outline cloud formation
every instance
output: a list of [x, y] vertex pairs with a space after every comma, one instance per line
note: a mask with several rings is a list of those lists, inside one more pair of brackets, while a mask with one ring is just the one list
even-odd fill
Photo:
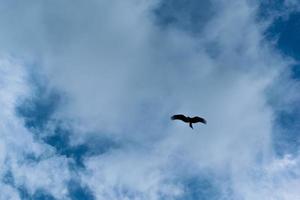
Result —
[[[277, 110], [270, 101], [279, 86], [275, 84], [278, 80], [285, 85], [291, 82], [288, 76], [279, 77], [292, 62], [281, 54], [265, 37], [266, 25], [263, 20], [258, 20], [259, 1], [229, 1], [213, 0], [206, 4], [182, 4], [178, 1], [105, 1], [82, 2], [78, 1], [34, 1], [25, 4], [17, 0], [8, 2], [2, 2], [3, 6], [0, 16], [0, 26], [7, 28], [0, 33], [0, 52], [4, 55], [1, 61], [1, 104], [4, 108], [0, 117], [3, 126], [0, 147], [5, 153], [0, 156], [3, 194], [7, 195], [7, 199], [22, 199], [22, 188], [33, 198], [39, 191], [58, 199], [76, 199], [69, 184], [76, 182], [83, 198], [98, 199], [270, 199], [297, 199], [300, 195], [297, 191], [299, 184], [299, 156], [277, 157], [273, 148], [274, 126]], [[43, 122], [43, 126], [28, 126], [27, 119], [30, 115], [38, 115], [46, 107], [38, 107], [27, 115], [15, 112], [19, 105], [26, 110], [34, 100], [47, 101], [42, 95], [50, 98], [53, 89], [60, 92], [61, 101], [57, 101]], [[175, 113], [183, 113], [191, 115], [203, 115], [208, 121], [208, 126], [197, 126], [193, 132], [187, 126], [171, 122], [168, 118]], [[292, 94], [275, 105], [286, 105], [290, 98], [299, 99]], [[45, 84], [45, 90], [37, 90], [35, 84]], [[30, 78], [30, 74], [35, 74], [39, 77], [35, 82]], [[9, 173], [12, 180], [5, 181]], [[286, 1], [289, 6], [293, 1]]]

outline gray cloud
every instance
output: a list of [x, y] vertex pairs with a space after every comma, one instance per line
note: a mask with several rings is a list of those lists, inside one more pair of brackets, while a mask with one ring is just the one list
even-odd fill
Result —
[[[86, 169], [78, 170], [76, 176], [91, 189], [96, 199], [180, 199], [187, 192], [183, 181], [190, 177], [200, 177], [206, 172], [213, 172], [211, 178], [222, 199], [268, 199], [271, 192], [275, 193], [273, 198], [290, 199], [298, 195], [295, 190], [292, 197], [286, 196], [290, 188], [285, 186], [276, 192], [264, 185], [276, 185], [278, 181], [269, 179], [275, 174], [279, 176], [279, 184], [291, 185], [291, 189], [300, 182], [298, 178], [291, 179], [281, 172], [264, 170], [269, 166], [287, 160], [273, 160], [272, 143], [274, 108], [269, 105], [266, 91], [272, 86], [285, 67], [289, 66], [290, 60], [282, 56], [264, 37], [265, 25], [256, 21], [257, 3], [245, 1], [211, 1], [211, 5], [215, 10], [215, 14], [194, 20], [198, 23], [193, 23], [189, 17], [182, 17], [182, 13], [189, 12], [188, 7], [184, 7], [181, 14], [170, 12], [181, 23], [162, 28], [153, 21], [153, 12], [161, 2], [150, 3], [146, 1], [115, 1], [91, 1], [83, 3], [79, 1], [33, 1], [27, 4], [16, 1], [5, 2], [0, 15], [0, 26], [7, 28], [0, 33], [0, 40], [3, 44], [0, 51], [23, 61], [25, 65], [34, 61], [37, 67], [31, 70], [40, 70], [48, 80], [49, 87], [59, 89], [65, 95], [66, 101], [55, 112], [54, 118], [69, 123], [74, 131], [70, 140], [85, 142], [94, 137], [106, 136], [123, 144], [105, 153], [84, 158]], [[9, 77], [18, 82], [3, 81], [3, 85], [9, 87], [2, 95], [1, 104], [9, 105], [8, 111], [21, 131], [15, 131], [10, 125], [7, 129], [7, 133], [15, 132], [23, 134], [19, 150], [10, 145], [9, 150], [14, 153], [10, 157], [16, 161], [7, 166], [11, 169], [18, 184], [25, 185], [31, 193], [40, 188], [46, 189], [57, 198], [68, 198], [67, 183], [73, 175], [68, 166], [68, 158], [53, 154], [50, 146], [34, 140], [30, 133], [13, 113], [14, 107], [19, 103], [15, 100], [24, 95], [33, 95], [27, 89], [28, 84], [24, 75], [7, 69], [0, 78]], [[179, 123], [174, 123], [169, 120], [170, 115], [181, 112], [192, 115], [202, 115], [208, 119], [208, 126], [197, 126], [194, 131]], [[33, 163], [18, 164], [23, 159], [23, 150], [27, 148], [30, 144], [30, 153], [52, 156]], [[182, 27], [200, 25], [202, 29], [196, 35]], [[2, 124], [9, 124], [9, 116], [5, 115], [0, 118], [7, 121]], [[206, 7], [199, 7], [198, 13], [206, 13]], [[16, 140], [6, 138], [1, 141], [5, 143]], [[18, 70], [28, 70], [20, 64]], [[263, 174], [262, 178], [256, 177], [254, 173]], [[25, 172], [32, 172], [29, 177]], [[7, 185], [7, 190], [14, 190]]]

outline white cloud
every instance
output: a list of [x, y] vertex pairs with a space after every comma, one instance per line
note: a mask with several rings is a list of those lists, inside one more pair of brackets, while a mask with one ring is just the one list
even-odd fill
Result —
[[[84, 160], [88, 170], [78, 172], [82, 182], [90, 187], [97, 199], [159, 199], [163, 197], [174, 199], [184, 195], [185, 191], [181, 181], [190, 176], [199, 176], [208, 170], [229, 177], [234, 198], [241, 199], [268, 199], [268, 197], [283, 199], [296, 199], [297, 195], [298, 178], [285, 178], [285, 174], [270, 170], [267, 166], [273, 166], [272, 138], [274, 110], [268, 103], [266, 91], [277, 80], [278, 76], [290, 63], [289, 59], [284, 58], [265, 39], [263, 34], [266, 27], [256, 20], [257, 2], [239, 1], [212, 1], [215, 12], [196, 35], [174, 26], [162, 30], [154, 23], [151, 11], [157, 4], [144, 1], [115, 1], [92, 1], [87, 3], [60, 1], [29, 3], [24, 8], [17, 7], [20, 19], [12, 18], [14, 23], [10, 23], [0, 14], [0, 25], [8, 28], [0, 36], [0, 41], [5, 42], [0, 52], [13, 53], [17, 57], [36, 61], [49, 80], [50, 87], [55, 87], [64, 92], [68, 101], [56, 113], [56, 117], [62, 120], [75, 120], [74, 127], [76, 134], [71, 135], [74, 140], [78, 137], [91, 137], [105, 135], [121, 142], [122, 146], [103, 155], [92, 156]], [[24, 69], [19, 65], [14, 69], [2, 67], [0, 83], [2, 88], [0, 102], [7, 109], [0, 117], [5, 135], [1, 141], [0, 148], [7, 153], [0, 157], [2, 164], [9, 157], [11, 161], [11, 168], [18, 184], [25, 185], [32, 193], [39, 188], [44, 188], [56, 197], [67, 197], [66, 184], [72, 175], [68, 170], [66, 158], [55, 156], [49, 147], [34, 140], [13, 111], [20, 96], [30, 94]], [[169, 121], [170, 115], [178, 112], [194, 115], [203, 115], [208, 121], [207, 126], [197, 125], [193, 131], [184, 124]], [[51, 156], [32, 164], [24, 162], [23, 154], [27, 152], [42, 155], [46, 154]], [[13, 17], [12, 5], [7, 5], [5, 18]], [[282, 170], [288, 169], [295, 172], [290, 163], [281, 165]], [[33, 176], [26, 175], [26, 171], [35, 172]], [[271, 180], [273, 175], [280, 176], [278, 180]], [[221, 184], [217, 188], [230, 188]], [[14, 25], [19, 19], [21, 26]], [[277, 183], [281, 188], [274, 191]], [[9, 62], [2, 66], [10, 65], [15, 66]], [[87, 136], [87, 132], [93, 132]]]
[[241, 179], [237, 182], [240, 184], [235, 186], [240, 195], [248, 199], [255, 199], [259, 198], [268, 199], [282, 199], [286, 200], [291, 199], [299, 199], [300, 194], [298, 189], [300, 185], [299, 174], [300, 176], [299, 167], [299, 158], [287, 155], [282, 158], [278, 159], [278, 158], [274, 159], [263, 168], [258, 168], [252, 171], [252, 174], [248, 178], [248, 182]]

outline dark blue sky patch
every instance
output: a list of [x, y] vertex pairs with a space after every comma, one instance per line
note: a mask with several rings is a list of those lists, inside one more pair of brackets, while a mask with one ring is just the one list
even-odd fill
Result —
[[55, 148], [56, 152], [60, 155], [63, 155], [69, 158], [73, 159], [77, 166], [82, 167], [83, 167], [82, 158], [86, 153], [87, 151], [87, 147], [83, 145], [74, 146], [70, 146], [70, 132], [66, 130], [60, 129], [58, 126], [56, 130], [55, 129], [55, 134], [47, 136], [44, 138], [42, 138], [43, 141], [48, 144]]
[[37, 191], [33, 196], [32, 199], [35, 200], [55, 200], [55, 198], [51, 195], [46, 192], [45, 192], [41, 190]]
[[17, 107], [17, 113], [23, 118], [25, 122], [25, 126], [30, 129], [36, 129], [41, 130], [44, 128], [51, 118], [51, 117], [57, 108], [61, 99], [61, 97], [58, 92], [52, 92], [44, 94], [42, 93], [44, 92], [38, 92], [38, 96], [37, 94], [33, 99], [29, 99], [25, 100], [22, 104]]
[[210, 0], [205, 1], [191, 0], [163, 0], [153, 11], [154, 15], [154, 19], [157, 24], [162, 28], [174, 27], [186, 30], [192, 33], [196, 33], [200, 32], [214, 13], [213, 5]]
[[84, 158], [86, 157], [103, 154], [114, 148], [118, 148], [119, 144], [111, 139], [106, 137], [101, 136], [93, 136], [89, 139], [80, 144], [72, 145], [71, 140], [72, 135], [71, 130], [65, 130], [59, 127], [56, 128], [55, 134], [47, 136], [41, 140], [55, 148], [56, 152], [61, 155], [63, 155], [74, 160], [75, 167], [84, 167]]
[[271, 37], [278, 37], [278, 40], [277, 45], [280, 50], [287, 55], [292, 57], [300, 61], [300, 14], [299, 12], [295, 13], [292, 13], [287, 19], [285, 18], [277, 18], [267, 31], [267, 36]]
[[179, 198], [181, 199], [179, 200], [193, 200], [197, 199], [206, 200], [215, 200], [220, 199], [221, 195], [221, 193], [215, 182], [214, 182], [212, 178], [207, 177], [203, 176], [205, 177], [191, 177], [187, 179], [183, 182], [184, 190], [185, 191], [183, 196]]
[[280, 126], [279, 130], [274, 130], [273, 137], [273, 145], [275, 152], [277, 155], [282, 156], [288, 153], [289, 154], [296, 154], [299, 152], [300, 142], [300, 137], [299, 133], [300, 125], [299, 121], [300, 115], [300, 107], [297, 108], [291, 111], [281, 111], [281, 112], [277, 114], [277, 118], [275, 122]]
[[24, 187], [22, 186], [17, 188], [21, 199], [24, 200], [31, 200], [32, 198], [32, 197], [29, 193], [27, 189]]
[[284, 10], [284, 0], [269, 0], [265, 1], [260, 1], [258, 13], [258, 17], [264, 19], [269, 18], [273, 16], [274, 16], [274, 14], [281, 12]]
[[296, 64], [292, 66], [292, 73], [291, 74], [293, 75], [291, 75], [293, 79], [300, 80], [300, 64]]
[[57, 90], [53, 88], [49, 88], [49, 84], [46, 77], [38, 70], [39, 64], [38, 62], [36, 63], [27, 63], [28, 66], [30, 87], [33, 91], [33, 96], [29, 97], [19, 104], [16, 108], [16, 112], [20, 117], [24, 119], [26, 127], [32, 130], [37, 130], [37, 133], [44, 129], [47, 124], [52, 117], [55, 112], [59, 107], [65, 99], [65, 97], [62, 92]]
[[91, 190], [86, 186], [82, 186], [79, 182], [75, 181], [70, 181], [68, 185], [69, 195], [69, 197], [73, 200], [94, 200], [95, 198]]
[[29, 193], [27, 189], [24, 187], [18, 187], [19, 194], [21, 199], [24, 200], [56, 200], [52, 195], [47, 192], [43, 190], [37, 190], [33, 195]]
[[2, 177], [2, 182], [6, 184], [11, 185], [13, 186], [15, 183], [13, 175], [11, 171], [7, 171], [7, 173], [6, 171]]
[[[272, 24], [268, 28], [265, 33], [266, 38], [269, 40], [276, 41], [276, 47], [285, 55], [294, 58], [296, 62], [300, 62], [300, 12], [295, 12], [287, 13], [288, 11], [284, 5], [282, 0], [275, 1], [269, 1], [261, 4], [259, 15], [261, 19], [268, 18], [277, 13], [283, 13], [275, 18]], [[290, 67], [291, 77], [294, 79], [300, 79], [300, 75], [299, 64], [296, 64]]]

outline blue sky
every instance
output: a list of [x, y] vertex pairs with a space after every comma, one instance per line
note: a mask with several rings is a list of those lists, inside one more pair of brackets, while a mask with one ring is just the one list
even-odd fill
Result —
[[[0, 199], [68, 200], [95, 199], [122, 200], [186, 200], [209, 199], [222, 200], [282, 199], [293, 200], [300, 199], [300, 173], [299, 138], [300, 97], [299, 92], [300, 68], [300, 3], [294, 0], [266, 1], [229, 1], [217, 0], [205, 1], [187, 0], [123, 1], [119, 0], [65, 1], [32, 1], [25, 3], [19, 0], [0, 1], [0, 73], [0, 104], [2, 108], [0, 115], [1, 136], [0, 141]], [[176, 113], [204, 116], [209, 123], [205, 125], [196, 124], [193, 131], [185, 124], [170, 121], [170, 116]]]

